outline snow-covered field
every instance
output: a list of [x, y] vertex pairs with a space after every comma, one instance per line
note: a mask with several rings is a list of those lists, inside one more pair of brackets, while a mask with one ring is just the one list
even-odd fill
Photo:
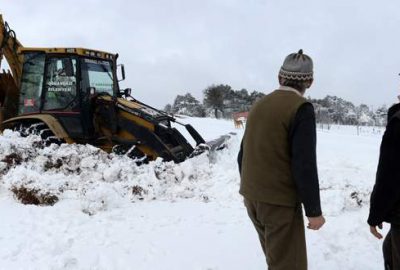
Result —
[[[53, 146], [43, 149], [35, 146], [36, 137], [21, 138], [9, 130], [0, 137], [0, 183], [0, 269], [106, 269], [169, 270], [266, 269], [264, 258], [254, 229], [248, 218], [238, 193], [239, 177], [236, 162], [236, 158], [243, 130], [235, 130], [232, 122], [222, 120], [187, 118], [181, 120], [192, 124], [207, 140], [232, 131], [238, 133], [229, 142], [228, 148], [211, 156], [202, 155], [179, 164], [156, 162], [138, 167], [128, 158], [106, 154], [90, 146], [67, 145]], [[329, 130], [321, 126], [318, 132], [318, 153], [322, 206], [327, 222], [320, 232], [307, 231], [309, 265], [311, 270], [324, 269], [330, 270], [345, 269], [373, 270], [382, 269], [381, 242], [371, 236], [366, 221], [368, 213], [369, 193], [373, 186], [382, 129], [348, 127], [332, 126]], [[40, 193], [57, 196], [58, 200], [53, 206], [24, 205], [17, 200], [11, 191], [23, 187], [33, 189]]]

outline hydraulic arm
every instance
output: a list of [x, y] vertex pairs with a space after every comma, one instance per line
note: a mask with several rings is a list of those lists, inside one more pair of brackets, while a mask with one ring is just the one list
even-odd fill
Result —
[[8, 27], [8, 23], [3, 21], [2, 15], [0, 15], [0, 64], [4, 55], [10, 67], [16, 86], [19, 87], [20, 80], [22, 72], [22, 55], [18, 55], [18, 50], [22, 47], [21, 43], [17, 40], [15, 32]]
[[22, 71], [23, 56], [17, 52], [22, 48], [21, 43], [17, 40], [15, 32], [11, 30], [7, 22], [4, 22], [1, 13], [0, 16], [0, 69], [2, 62], [4, 56], [12, 73], [4, 71], [0, 72], [0, 115], [1, 121], [16, 116], [17, 112], [19, 91], [20, 87]]

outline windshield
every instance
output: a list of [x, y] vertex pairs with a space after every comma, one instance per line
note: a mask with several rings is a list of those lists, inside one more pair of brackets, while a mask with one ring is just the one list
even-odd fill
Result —
[[87, 59], [86, 58], [82, 60], [81, 70], [82, 68], [82, 78], [83, 82], [86, 87], [86, 90], [90, 88], [95, 88], [96, 93], [104, 92], [109, 94], [109, 95], [113, 96], [114, 82], [113, 80], [112, 63], [108, 61], [101, 60]]

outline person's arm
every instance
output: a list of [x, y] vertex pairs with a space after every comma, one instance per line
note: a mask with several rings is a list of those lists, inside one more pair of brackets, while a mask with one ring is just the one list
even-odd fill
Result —
[[242, 163], [243, 151], [243, 139], [242, 139], [240, 147], [240, 150], [237, 157], [238, 166], [239, 170], [239, 174], [241, 174]]
[[291, 127], [290, 133], [291, 147], [291, 164], [293, 177], [302, 203], [303, 203], [307, 217], [318, 217], [322, 215], [320, 203], [320, 194], [317, 168], [316, 149], [316, 129], [314, 108], [311, 103], [306, 103], [301, 105], [297, 112]]
[[372, 191], [370, 201], [370, 211], [368, 219], [368, 224], [373, 227], [379, 226], [393, 209], [394, 205], [400, 200], [400, 170], [398, 161], [400, 153], [400, 120], [394, 117], [388, 125], [382, 139], [380, 154], [376, 178], [376, 182]]

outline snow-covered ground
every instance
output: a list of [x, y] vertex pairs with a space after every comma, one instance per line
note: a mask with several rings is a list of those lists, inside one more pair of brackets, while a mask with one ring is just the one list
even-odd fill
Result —
[[[16, 133], [7, 130], [0, 138], [0, 192], [0, 269], [96, 269], [175, 270], [266, 269], [265, 262], [254, 229], [248, 218], [238, 193], [239, 177], [236, 162], [236, 158], [243, 130], [235, 130], [232, 122], [223, 120], [188, 118], [180, 120], [192, 124], [208, 140], [232, 131], [238, 133], [230, 141], [228, 147], [212, 156], [202, 155], [179, 164], [156, 162], [138, 167], [128, 158], [106, 154], [90, 146], [67, 145], [53, 146], [43, 149], [35, 147], [36, 136], [20, 139]], [[373, 270], [382, 269], [381, 242], [371, 236], [366, 221], [368, 213], [369, 193], [373, 186], [382, 129], [331, 126], [329, 130], [321, 125], [318, 132], [318, 153], [322, 206], [327, 222], [321, 231], [307, 231], [309, 269], [345, 269]], [[17, 201], [11, 190], [23, 187], [34, 189], [40, 193], [57, 196], [58, 202], [51, 206], [25, 205]]]

